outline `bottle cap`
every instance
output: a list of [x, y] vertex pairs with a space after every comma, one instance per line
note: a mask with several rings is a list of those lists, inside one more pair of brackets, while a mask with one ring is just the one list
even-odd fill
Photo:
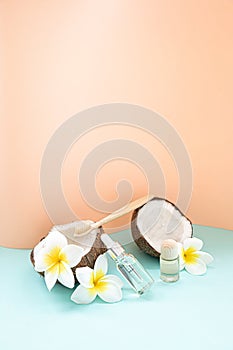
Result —
[[123, 253], [124, 251], [123, 247], [117, 242], [113, 241], [108, 234], [102, 234], [101, 237], [102, 242], [103, 242], [108, 249], [108, 252], [110, 256], [114, 259]]
[[166, 260], [173, 260], [177, 258], [179, 253], [178, 250], [178, 246], [176, 241], [172, 239], [166, 239], [168, 240], [164, 240], [161, 247], [161, 257]]

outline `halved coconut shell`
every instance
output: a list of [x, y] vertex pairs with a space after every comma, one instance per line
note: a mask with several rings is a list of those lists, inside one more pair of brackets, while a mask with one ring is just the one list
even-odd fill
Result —
[[166, 239], [172, 239], [182, 243], [187, 238], [192, 237], [193, 229], [191, 221], [172, 203], [165, 199], [155, 197], [133, 212], [131, 223], [131, 228], [133, 239], [140, 249], [146, 253], [153, 256], [160, 256], [162, 242]]
[[[78, 265], [72, 268], [73, 273], [75, 278], [75, 271], [77, 267], [83, 267], [87, 266], [93, 268], [96, 260], [98, 256], [106, 252], [107, 250], [100, 238], [101, 234], [104, 233], [102, 227], [98, 229], [92, 231], [86, 235], [81, 237], [75, 237], [74, 239], [74, 234], [76, 229], [79, 222], [78, 221], [63, 225], [53, 226], [52, 230], [56, 229], [60, 232], [65, 235], [68, 241], [68, 244], [75, 244], [82, 247], [84, 250], [84, 255]], [[36, 247], [31, 251], [30, 258], [33, 265], [35, 267], [34, 252]], [[40, 272], [41, 275], [44, 276], [44, 272]], [[41, 241], [45, 238], [44, 236]]]

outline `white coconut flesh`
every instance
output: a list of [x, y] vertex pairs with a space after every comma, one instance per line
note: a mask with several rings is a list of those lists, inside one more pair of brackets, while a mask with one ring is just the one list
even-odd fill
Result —
[[190, 221], [173, 205], [165, 200], [161, 199], [153, 199], [147, 203], [138, 211], [136, 221], [137, 226], [139, 231], [144, 238], [150, 245], [153, 248], [159, 253], [161, 252], [161, 248], [162, 242], [166, 239], [173, 239], [179, 242], [183, 242], [187, 238], [192, 236], [192, 225]]
[[[93, 247], [98, 231], [97, 229], [92, 230], [92, 231], [85, 235], [80, 237], [81, 236], [77, 236], [73, 237], [79, 225], [83, 227], [83, 222], [81, 221], [77, 221], [63, 225], [57, 225], [52, 228], [57, 230], [65, 235], [67, 239], [69, 244], [75, 244], [83, 248], [84, 250], [83, 255], [84, 255], [88, 254], [92, 247]], [[90, 224], [94, 222], [92, 221], [86, 220], [85, 222]]]

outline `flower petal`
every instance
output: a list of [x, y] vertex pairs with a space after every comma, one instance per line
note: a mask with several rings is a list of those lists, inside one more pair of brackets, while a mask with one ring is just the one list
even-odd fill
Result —
[[182, 249], [183, 247], [183, 244], [179, 242], [176, 242], [178, 250], [179, 253]]
[[112, 275], [108, 274], [110, 275], [105, 275], [105, 276], [101, 278], [101, 282], [112, 283], [113, 283], [120, 287], [121, 288], [122, 288], [124, 284], [123, 283], [121, 279], [115, 275]]
[[187, 264], [186, 263], [185, 268], [190, 274], [197, 275], [201, 275], [205, 273], [207, 269], [206, 266], [206, 265], [201, 259], [197, 258], [195, 263], [193, 264]]
[[74, 286], [74, 276], [72, 271], [68, 264], [64, 263], [66, 262], [61, 262], [59, 265], [59, 270], [58, 281], [62, 284], [68, 288], [73, 288]]
[[35, 257], [34, 255], [35, 267], [34, 266], [35, 270], [35, 271], [39, 272], [43, 272], [51, 267], [47, 265], [45, 259], [45, 254], [47, 253], [47, 249], [46, 251], [44, 248], [40, 250], [40, 253], [39, 251]]
[[180, 270], [183, 270], [185, 266], [185, 262], [183, 258], [183, 245], [179, 242], [177, 242], [178, 251], [179, 257], [179, 262]]
[[45, 239], [45, 248], [49, 250], [53, 247], [57, 246], [61, 249], [68, 244], [68, 242], [66, 238], [63, 234], [58, 231], [54, 229], [53, 230], [49, 232], [49, 233]]
[[199, 251], [198, 254], [200, 259], [207, 264], [207, 265], [211, 263], [214, 259], [210, 254], [205, 252]]
[[108, 265], [107, 258], [105, 254], [100, 254], [102, 255], [99, 255], [95, 262], [94, 269], [94, 280], [100, 279], [102, 277], [107, 273]]
[[179, 259], [180, 258], [179, 268], [181, 272], [185, 267], [185, 263], [182, 257], [180, 255]]
[[38, 254], [41, 250], [41, 249], [45, 247], [45, 239], [43, 239], [34, 247], [33, 252], [34, 258], [35, 260]]
[[184, 240], [183, 244], [184, 250], [186, 250], [191, 247], [198, 251], [202, 249], [203, 245], [203, 241], [195, 237], [191, 238], [188, 238]]
[[86, 266], [86, 267], [77, 268], [76, 271], [76, 277], [79, 283], [85, 287], [86, 288], [92, 288], [94, 287], [94, 283], [93, 278], [94, 274], [93, 269], [90, 268]]
[[99, 297], [106, 302], [117, 302], [121, 300], [122, 298], [122, 293], [121, 289], [117, 284], [110, 282], [109, 282], [103, 290], [98, 292]]
[[73, 244], [69, 244], [62, 248], [60, 255], [65, 254], [67, 260], [67, 264], [71, 267], [73, 267], [77, 265], [81, 260], [83, 255], [84, 249], [78, 246]]
[[46, 271], [45, 272], [45, 282], [47, 287], [50, 292], [52, 288], [53, 288], [57, 280], [59, 272], [59, 265], [57, 264], [55, 265]]
[[79, 304], [88, 304], [92, 302], [96, 297], [97, 294], [94, 289], [88, 289], [81, 285], [79, 285], [75, 290], [71, 296], [71, 300], [76, 303]]

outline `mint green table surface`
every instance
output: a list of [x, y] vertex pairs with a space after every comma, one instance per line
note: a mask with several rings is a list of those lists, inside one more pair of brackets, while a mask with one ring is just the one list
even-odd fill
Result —
[[[1, 268], [0, 291], [0, 350], [51, 350], [86, 349], [90, 350], [107, 349], [177, 349], [181, 350], [214, 349], [233, 350], [233, 232], [209, 227], [194, 226], [194, 235], [205, 241], [203, 250], [211, 253], [215, 259], [204, 276], [193, 276], [183, 271], [179, 282], [172, 284], [166, 284], [159, 279], [159, 267], [158, 260], [142, 253], [132, 242], [126, 245], [126, 249], [134, 254], [144, 265], [155, 279], [155, 283], [150, 292], [139, 298], [126, 283], [123, 290], [124, 297], [121, 302], [113, 304], [107, 304], [98, 299], [90, 305], [78, 305], [70, 301], [71, 290], [57, 284], [49, 294], [45, 286], [44, 281], [32, 268], [29, 258], [29, 250], [21, 250], [0, 248], [0, 264]], [[129, 241], [129, 231], [124, 231], [113, 235], [114, 239], [122, 241]], [[113, 262], [109, 260], [110, 272], [116, 273]]]

